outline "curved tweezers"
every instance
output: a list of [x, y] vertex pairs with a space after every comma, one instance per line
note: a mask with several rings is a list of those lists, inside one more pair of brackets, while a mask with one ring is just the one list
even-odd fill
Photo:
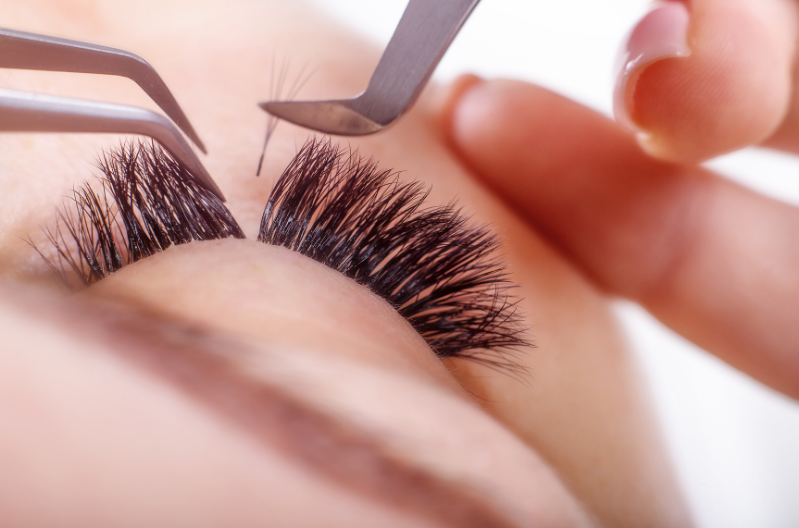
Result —
[[103, 74], [127, 77], [137, 83], [166, 114], [178, 125], [203, 153], [207, 152], [201, 140], [165, 83], [149, 63], [137, 55], [118, 49], [42, 35], [0, 28], [0, 68]]
[[410, 0], [408, 5], [365, 91], [353, 99], [321, 101], [273, 101], [260, 103], [261, 108], [274, 116], [301, 126], [329, 134], [355, 136], [371, 134], [380, 131], [397, 120], [409, 110], [416, 101], [449, 46], [480, 0]]
[[43, 132], [126, 133], [146, 135], [155, 139], [196, 177], [199, 183], [223, 200], [223, 194], [173, 123], [158, 113], [135, 107], [0, 89], [0, 132]]

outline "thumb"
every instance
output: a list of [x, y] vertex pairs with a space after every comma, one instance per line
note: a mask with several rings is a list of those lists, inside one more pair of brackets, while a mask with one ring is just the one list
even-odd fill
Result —
[[640, 145], [654, 157], [681, 162], [697, 162], [753, 144], [761, 143], [774, 133], [788, 112], [792, 90], [792, 70], [796, 37], [797, 7], [795, 2], [780, 0], [685, 0], [658, 3], [633, 30], [627, 43], [617, 83], [614, 103], [617, 119], [637, 132]]

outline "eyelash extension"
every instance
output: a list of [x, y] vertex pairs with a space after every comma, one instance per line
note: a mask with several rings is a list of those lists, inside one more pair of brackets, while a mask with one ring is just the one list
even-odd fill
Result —
[[196, 182], [185, 168], [157, 144], [140, 142], [123, 143], [117, 149], [104, 153], [98, 163], [101, 173], [102, 189], [97, 193], [86, 183], [76, 190], [62, 209], [57, 211], [55, 229], [45, 229], [45, 234], [55, 249], [55, 257], [47, 257], [33, 244], [34, 248], [67, 285], [71, 284], [68, 271], [74, 272], [84, 285], [90, 285], [129, 264], [175, 245], [196, 241], [233, 237], [244, 238], [244, 234], [232, 215], [219, 198]]
[[[507, 371], [518, 372], [523, 370], [514, 359], [518, 349], [532, 345], [524, 339], [523, 318], [517, 314], [517, 302], [508, 294], [512, 286], [502, 264], [491, 255], [499, 245], [489, 230], [472, 227], [453, 205], [422, 209], [427, 193], [420, 182], [401, 183], [397, 173], [379, 169], [376, 163], [345, 152], [327, 141], [313, 139], [304, 146], [275, 185], [265, 208], [257, 240], [290, 248], [339, 271], [388, 301], [415, 328], [440, 358], [464, 357]], [[195, 183], [186, 170], [156, 144], [124, 144], [101, 158], [102, 188], [96, 193], [87, 183], [74, 192], [70, 203], [57, 212], [55, 230], [44, 230], [57, 253], [49, 258], [31, 244], [68, 285], [71, 270], [86, 286], [94, 283], [125, 266], [174, 245], [192, 241], [245, 236], [228, 210], [217, 197]]]
[[388, 301], [419, 333], [440, 358], [465, 357], [505, 370], [521, 370], [513, 356], [522, 347], [532, 346], [523, 336], [524, 328], [517, 310], [518, 301], [508, 295], [512, 286], [505, 268], [493, 254], [500, 244], [488, 229], [472, 227], [453, 204], [441, 207], [422, 208], [428, 192], [420, 182], [400, 182], [398, 173], [378, 168], [376, 161], [363, 159], [356, 153], [346, 153], [329, 141], [313, 138], [306, 143], [275, 184], [263, 213], [258, 241], [289, 248], [339, 271]]
[[[289, 62], [285, 57], [280, 66], [279, 72], [276, 72], [275, 67], [276, 61], [273, 56], [272, 64], [271, 81], [269, 99], [271, 101], [283, 100], [290, 101], [294, 99], [302, 88], [312, 76], [314, 71], [309, 72], [305, 75], [306, 65], [302, 68], [287, 91], [285, 96], [283, 96], [283, 91], [288, 78]], [[264, 161], [268, 144], [280, 120], [275, 116], [268, 114], [265, 139], [256, 172], [256, 176], [260, 176]]]

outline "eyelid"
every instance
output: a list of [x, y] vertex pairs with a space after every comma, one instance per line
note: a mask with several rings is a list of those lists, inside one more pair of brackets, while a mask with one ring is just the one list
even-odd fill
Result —
[[31, 243], [66, 284], [71, 284], [69, 272], [73, 272], [84, 285], [90, 285], [129, 264], [175, 245], [196, 241], [231, 237], [244, 238], [244, 233], [219, 197], [198, 183], [185, 167], [155, 143], [122, 143], [119, 148], [104, 154], [98, 164], [103, 175], [101, 192], [97, 193], [87, 183], [73, 193], [74, 209], [57, 210], [56, 228], [44, 230], [55, 251], [55, 255], [48, 257]]
[[[295, 156], [273, 188], [264, 211], [258, 237], [260, 242], [287, 247], [337, 270], [386, 300], [413, 326], [439, 358], [462, 357], [517, 375], [525, 373], [515, 358], [521, 349], [531, 346], [524, 336], [523, 318], [517, 312], [517, 300], [509, 295], [512, 285], [502, 263], [493, 256], [499, 246], [492, 232], [471, 226], [454, 206], [423, 208], [427, 192], [420, 182], [401, 182], [397, 173], [379, 168], [374, 160], [362, 160], [356, 152], [347, 154], [329, 141], [311, 138]], [[46, 232], [57, 253], [47, 262], [67, 281], [67, 269], [72, 269], [87, 286], [129, 264], [174, 245], [203, 240], [245, 236], [223, 203], [213, 194], [197, 185], [186, 169], [157, 146], [128, 144], [104, 156], [100, 166], [105, 178], [101, 197], [86, 185], [74, 194], [75, 212], [61, 212], [54, 230]]]
[[513, 357], [517, 350], [531, 345], [524, 337], [523, 319], [517, 312], [517, 301], [508, 294], [512, 285], [502, 263], [493, 256], [499, 245], [494, 235], [488, 230], [471, 226], [454, 206], [423, 208], [427, 192], [420, 182], [400, 182], [398, 173], [379, 168], [375, 161], [362, 159], [357, 152], [345, 152], [328, 140], [312, 138], [302, 148], [277, 181], [263, 213], [258, 239], [265, 243], [287, 247], [333, 268], [387, 300], [422, 335], [439, 358], [464, 357], [516, 374], [524, 373]]

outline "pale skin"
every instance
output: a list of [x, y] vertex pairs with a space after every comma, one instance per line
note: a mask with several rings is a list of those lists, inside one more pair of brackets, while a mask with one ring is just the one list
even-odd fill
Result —
[[[799, 341], [785, 314], [796, 308], [798, 283], [785, 274], [799, 258], [779, 236], [799, 224], [799, 215], [693, 169], [661, 164], [641, 154], [631, 136], [591, 111], [528, 84], [509, 82], [479, 83], [467, 76], [448, 89], [430, 89], [410, 115], [384, 135], [347, 140], [361, 152], [432, 186], [431, 203], [457, 202], [479, 222], [490, 224], [499, 234], [536, 347], [520, 357], [530, 376], [522, 381], [464, 360], [438, 361], [416, 332], [385, 302], [338, 273], [295, 253], [253, 241], [270, 186], [309, 133], [282, 123], [270, 144], [263, 176], [253, 177], [266, 119], [254, 103], [269, 97], [272, 61], [286, 55], [296, 72], [306, 63], [316, 71], [300, 95], [309, 99], [355, 95], [365, 84], [380, 52], [289, 2], [157, 2], [18, 0], [0, 6], [4, 26], [116, 46], [143, 55], [165, 78], [210, 150], [204, 161], [250, 239], [191, 243], [135, 263], [78, 295], [67, 296], [48, 281], [47, 268], [18, 237], [38, 233], [72, 185], [87, 180], [97, 149], [114, 146], [116, 137], [0, 136], [0, 269], [9, 281], [0, 300], [0, 467], [12, 467], [0, 477], [0, 514], [3, 526], [289, 526], [463, 526], [467, 520], [475, 526], [689, 526], [691, 521], [668, 461], [638, 368], [609, 310], [607, 291], [637, 299], [676, 329], [737, 366], [791, 395], [799, 369], [785, 345]], [[746, 274], [751, 247], [727, 244], [725, 207], [753, 207], [762, 251], [773, 251], [771, 272], [738, 294], [752, 302], [721, 312], [711, 309], [729, 296], [728, 284], [700, 274], [723, 251], [739, 251], [722, 272]], [[2, 86], [153, 107], [133, 84], [119, 79], [3, 71]], [[700, 217], [707, 241], [664, 270], [662, 255], [682, 243], [692, 217], [670, 217], [672, 200], [691, 200], [697, 188], [718, 207]], [[605, 180], [602, 202], [553, 182], [582, 176]], [[430, 504], [422, 493], [438, 479], [451, 484]], [[373, 446], [365, 462], [353, 454], [364, 443]], [[330, 417], [347, 431], [318, 426]], [[764, 343], [765, 355], [754, 360], [751, 347]], [[546, 156], [529, 154], [536, 144], [546, 144]], [[705, 305], [689, 294], [706, 287]], [[643, 196], [651, 200], [649, 207], [629, 208]]]

